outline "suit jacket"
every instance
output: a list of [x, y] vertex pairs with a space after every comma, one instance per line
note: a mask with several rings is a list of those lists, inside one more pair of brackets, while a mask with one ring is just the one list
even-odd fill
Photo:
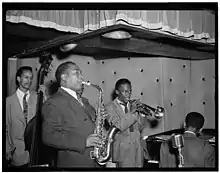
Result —
[[70, 95], [65, 91], [63, 89], [59, 88], [57, 92], [49, 99], [44, 103], [42, 111], [43, 116], [42, 133], [42, 138], [44, 143], [49, 146], [56, 148], [58, 150], [57, 157], [57, 167], [95, 167], [96, 165], [95, 161], [90, 158], [90, 151], [94, 148], [92, 147], [86, 148], [86, 140], [89, 135], [93, 133], [95, 126], [90, 115], [89, 111], [82, 106], [75, 98]]
[[[184, 160], [184, 167], [195, 167], [200, 168], [211, 167], [215, 167], [215, 149], [206, 141], [197, 137], [193, 134], [188, 133], [184, 133], [183, 138], [184, 136], [184, 146], [182, 149], [182, 153]], [[168, 140], [161, 145], [160, 154], [160, 167], [178, 167], [177, 154], [176, 150], [173, 150], [170, 144], [170, 140]]]
[[[16, 91], [13, 95], [6, 98], [6, 152], [13, 152], [11, 163], [16, 166], [27, 164], [29, 160], [29, 152], [25, 150], [24, 133], [26, 126], [25, 118], [20, 104], [17, 96]], [[36, 92], [30, 92], [30, 96], [28, 102], [28, 119], [27, 117], [28, 122], [35, 116], [36, 112], [37, 95]]]
[[[115, 162], [121, 162], [126, 158], [130, 157], [131, 159], [135, 157], [137, 158], [135, 162], [139, 162], [139, 165], [143, 165], [143, 158], [144, 154], [143, 150], [146, 146], [146, 145], [141, 137], [140, 133], [141, 125], [141, 121], [140, 116], [136, 117], [129, 113], [125, 114], [117, 100], [115, 99], [114, 101], [105, 106], [108, 113], [108, 115], [107, 119], [109, 123], [111, 126], [113, 125], [120, 129], [120, 133], [116, 134], [115, 139], [113, 145], [113, 153], [112, 161]], [[129, 128], [132, 124], [134, 128], [134, 132], [129, 132]], [[136, 153], [136, 155], [135, 155], [131, 153]]]

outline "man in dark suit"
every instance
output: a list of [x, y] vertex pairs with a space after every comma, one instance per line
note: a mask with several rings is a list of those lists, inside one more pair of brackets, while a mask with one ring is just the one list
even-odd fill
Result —
[[[36, 91], [29, 91], [32, 83], [33, 77], [32, 67], [28, 66], [22, 66], [17, 70], [16, 77], [16, 82], [17, 88], [16, 92], [12, 95], [6, 98], [6, 159], [10, 162], [9, 166], [22, 167], [26, 167], [29, 162], [29, 152], [25, 149], [24, 135], [25, 129], [30, 120], [34, 117], [36, 113], [37, 95]], [[47, 98], [45, 92], [45, 88], [42, 84], [39, 88], [44, 94], [44, 102]]]
[[90, 158], [90, 152], [94, 146], [97, 146], [101, 144], [100, 138], [95, 134], [93, 134], [95, 126], [91, 114], [85, 109], [81, 100], [77, 98], [77, 91], [81, 90], [83, 80], [81, 71], [79, 67], [74, 63], [69, 61], [61, 64], [57, 69], [55, 74], [57, 81], [60, 85], [60, 87], [56, 93], [49, 99], [45, 103], [42, 110], [43, 116], [42, 133], [43, 142], [47, 145], [55, 148], [58, 150], [57, 159], [57, 167], [96, 167], [96, 164], [94, 160]]
[[[182, 153], [184, 161], [184, 167], [189, 167], [189, 168], [193, 167], [202, 168], [211, 167], [215, 168], [215, 149], [208, 142], [203, 139], [198, 138], [197, 135], [203, 126], [205, 121], [203, 116], [199, 113], [195, 112], [188, 113], [185, 119], [185, 131], [183, 135], [184, 142], [184, 146], [182, 149]], [[162, 143], [160, 151], [160, 167], [164, 168], [165, 167], [177, 167], [178, 163], [177, 156], [178, 153], [172, 148], [170, 140], [167, 141], [163, 143]]]

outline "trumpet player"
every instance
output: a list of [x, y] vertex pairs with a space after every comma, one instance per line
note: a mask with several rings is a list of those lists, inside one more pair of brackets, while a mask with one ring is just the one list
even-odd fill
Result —
[[112, 162], [109, 167], [113, 167], [112, 164], [115, 163], [116, 167], [120, 168], [127, 167], [143, 167], [144, 155], [147, 156], [146, 144], [144, 142], [141, 136], [141, 131], [144, 124], [145, 118], [138, 115], [137, 110], [138, 101], [131, 103], [129, 101], [132, 93], [132, 89], [131, 82], [127, 79], [123, 78], [118, 80], [115, 85], [115, 93], [117, 97], [110, 103], [106, 105], [106, 110], [108, 114], [107, 121], [112, 127], [113, 125], [120, 129], [120, 132], [115, 137], [113, 145]]

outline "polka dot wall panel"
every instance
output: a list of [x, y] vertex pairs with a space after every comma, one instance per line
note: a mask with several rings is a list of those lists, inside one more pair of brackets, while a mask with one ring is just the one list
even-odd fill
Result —
[[165, 58], [161, 60], [162, 62], [163, 94], [163, 98], [164, 106], [166, 110], [166, 117], [164, 117], [165, 122], [164, 126], [165, 130], [169, 130], [181, 127], [184, 121], [185, 115], [186, 115], [188, 111], [189, 101], [188, 103], [189, 97], [189, 86], [190, 78], [189, 80], [190, 69], [190, 65], [189, 61], [183, 60], [171, 59]]
[[[55, 92], [58, 87], [55, 78], [55, 72], [57, 68], [62, 62], [69, 61], [75, 62], [82, 70], [85, 81], [89, 81], [102, 87], [104, 92], [104, 103], [106, 104], [111, 101], [114, 88], [116, 81], [121, 78], [128, 78], [132, 84], [132, 99], [136, 99], [139, 98], [142, 102], [155, 108], [159, 105], [165, 108], [165, 116], [154, 126], [149, 122], [143, 132], [143, 136], [146, 136], [181, 127], [182, 124], [187, 113], [191, 111], [196, 111], [204, 114], [206, 119], [205, 128], [215, 128], [215, 80], [216, 76], [215, 71], [215, 60], [192, 61], [153, 57], [141, 58], [137, 57], [133, 58], [128, 57], [126, 58], [108, 59], [102, 58], [96, 59], [92, 57], [76, 55], [69, 55], [65, 60], [53, 54], [53, 60], [48, 74], [45, 78], [44, 84], [47, 86], [48, 93], [51, 94]], [[15, 75], [16, 71], [20, 66], [27, 65], [32, 66], [34, 73], [34, 77], [32, 89], [35, 89], [37, 84], [37, 76], [40, 66], [37, 58], [30, 58], [30, 59], [8, 60], [8, 66], [10, 69], [8, 75], [8, 83], [9, 93], [12, 94], [15, 90]], [[88, 98], [91, 104], [96, 108], [98, 99], [98, 92], [95, 88], [89, 87], [85, 87], [84, 96]]]
[[[162, 99], [161, 94], [162, 96], [161, 73], [161, 66], [160, 59], [156, 58], [135, 58], [126, 58], [110, 59], [102, 61], [100, 71], [100, 78], [105, 95], [105, 103], [111, 102], [111, 94], [114, 89], [116, 81], [121, 78], [126, 78], [130, 80], [132, 84], [132, 95], [131, 99], [140, 99], [142, 102], [155, 108], [159, 105], [163, 107]], [[149, 135], [161, 132], [163, 131], [163, 118], [156, 125], [152, 125], [152, 122], [147, 123], [146, 126], [147, 128], [143, 130], [144, 135]]]
[[189, 103], [190, 101], [189, 107], [190, 111], [196, 111], [202, 113], [205, 117], [205, 121], [204, 128], [211, 128], [215, 127], [215, 76], [215, 65], [214, 60], [206, 60], [202, 61], [192, 61], [191, 64], [191, 74], [190, 80], [191, 78], [190, 92], [190, 96]]

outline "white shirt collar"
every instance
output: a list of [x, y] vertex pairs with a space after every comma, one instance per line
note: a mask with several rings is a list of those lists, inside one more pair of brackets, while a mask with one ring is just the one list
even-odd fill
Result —
[[[121, 107], [124, 113], [125, 110], [125, 107], [123, 102], [118, 99], [118, 98], [117, 96], [116, 100], [119, 104]], [[129, 110], [129, 101], [127, 104]]]
[[[17, 96], [22, 109], [23, 111], [23, 98], [25, 94], [25, 93], [18, 88], [16, 91]], [[29, 90], [26, 92], [27, 94], [26, 100], [28, 101], [30, 96], [30, 94]]]
[[196, 136], [197, 135], [193, 132], [191, 131], [187, 131], [187, 130], [183, 133], [190, 133]]
[[78, 100], [76, 93], [76, 92], [68, 88], [62, 86], [60, 87], [64, 90], [77, 100]]

